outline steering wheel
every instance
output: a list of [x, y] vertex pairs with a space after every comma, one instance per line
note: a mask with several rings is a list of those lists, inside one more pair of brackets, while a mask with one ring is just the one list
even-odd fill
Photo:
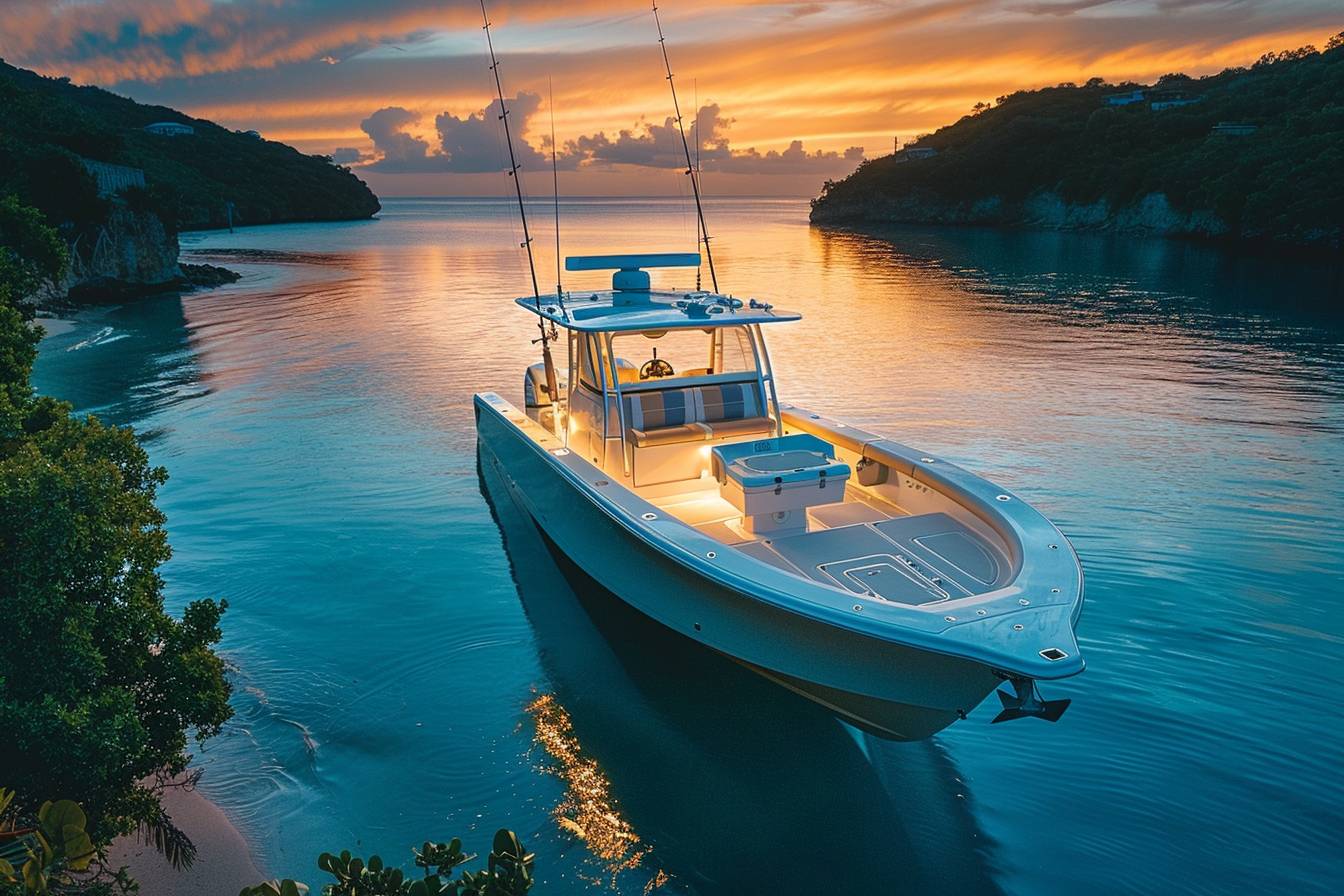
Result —
[[673, 367], [665, 360], [656, 357], [644, 363], [639, 370], [639, 375], [641, 380], [671, 376], [675, 374]]

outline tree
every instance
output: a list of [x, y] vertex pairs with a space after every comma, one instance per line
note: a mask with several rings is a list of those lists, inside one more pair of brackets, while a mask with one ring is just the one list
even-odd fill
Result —
[[223, 664], [213, 650], [225, 604], [203, 599], [189, 604], [179, 620], [165, 612], [159, 567], [170, 554], [155, 491], [167, 478], [164, 469], [152, 466], [132, 430], [73, 416], [68, 404], [33, 394], [29, 380], [38, 332], [15, 305], [38, 280], [60, 275], [64, 248], [34, 211], [0, 198], [0, 495], [0, 707], [0, 770], [17, 793], [16, 806], [32, 808], [52, 793], [81, 803], [96, 847], [139, 828], [178, 862], [190, 862], [192, 844], [172, 826], [158, 799], [164, 785], [187, 768], [188, 731], [193, 729], [199, 742], [215, 734], [231, 713]]
[[0, 788], [0, 893], [43, 894], [78, 887], [88, 879], [89, 868], [97, 853], [86, 829], [87, 819], [81, 807], [73, 801], [44, 802], [32, 819], [32, 827], [20, 828], [11, 807], [15, 793]]
[[54, 231], [43, 225], [41, 214], [35, 209], [22, 204], [13, 195], [0, 195], [0, 304], [16, 304], [24, 297], [32, 293], [44, 280], [55, 279], [63, 269], [66, 259], [64, 243]]
[[43, 225], [40, 213], [19, 203], [11, 196], [0, 196], [0, 447], [20, 435], [31, 393], [29, 375], [41, 333], [26, 322], [32, 311], [20, 303], [21, 299], [35, 290], [43, 280], [57, 277], [65, 265], [65, 246], [51, 229]]
[[[366, 861], [344, 850], [340, 854], [324, 853], [318, 858], [318, 867], [336, 879], [322, 888], [322, 896], [524, 896], [534, 884], [532, 873], [534, 854], [528, 853], [516, 834], [505, 828], [496, 832], [485, 870], [464, 871], [454, 878], [455, 870], [477, 858], [463, 852], [461, 842], [457, 837], [446, 843], [425, 842], [421, 848], [414, 850], [415, 865], [423, 874], [419, 877], [409, 877], [399, 868], [387, 865], [375, 854]], [[305, 884], [288, 879], [264, 883], [243, 890], [239, 896], [300, 896], [309, 890]]]

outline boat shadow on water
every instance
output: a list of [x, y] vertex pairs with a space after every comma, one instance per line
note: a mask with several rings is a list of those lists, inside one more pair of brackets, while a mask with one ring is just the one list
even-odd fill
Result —
[[[612, 801], [607, 817], [623, 816], [624, 832], [638, 838], [638, 850], [607, 851], [590, 840], [591, 863], [622, 890], [638, 891], [661, 873], [668, 875], [665, 891], [698, 893], [876, 892], [998, 893], [989, 867], [992, 847], [975, 822], [968, 793], [948, 755], [933, 741], [886, 743], [845, 725], [821, 708], [647, 618], [596, 583], [551, 544], [514, 499], [490, 457], [478, 451], [477, 468], [483, 494], [502, 535], [504, 548], [548, 678], [542, 698], [560, 707], [567, 738], [596, 763]], [[559, 836], [574, 837], [583, 828], [566, 819]], [[534, 712], [540, 746], [548, 746]]]

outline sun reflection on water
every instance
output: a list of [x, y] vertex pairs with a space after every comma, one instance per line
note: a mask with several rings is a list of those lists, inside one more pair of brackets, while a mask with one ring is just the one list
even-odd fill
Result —
[[[590, 852], [603, 863], [610, 884], [614, 889], [619, 875], [642, 866], [653, 849], [644, 843], [615, 805], [610, 782], [597, 762], [584, 754], [568, 713], [552, 694], [541, 694], [525, 707], [535, 726], [534, 742], [542, 748], [554, 762], [545, 768], [565, 782], [565, 795], [552, 812], [558, 826], [584, 843]], [[646, 894], [668, 883], [669, 876], [659, 868], [643, 890]]]

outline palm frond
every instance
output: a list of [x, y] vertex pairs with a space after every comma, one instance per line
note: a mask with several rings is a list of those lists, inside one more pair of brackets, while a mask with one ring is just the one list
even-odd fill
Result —
[[191, 867], [196, 857], [196, 847], [187, 834], [175, 825], [166, 813], [160, 812], [156, 817], [139, 822], [138, 835], [141, 842], [154, 847], [160, 854], [164, 856], [175, 870], [184, 870]]

